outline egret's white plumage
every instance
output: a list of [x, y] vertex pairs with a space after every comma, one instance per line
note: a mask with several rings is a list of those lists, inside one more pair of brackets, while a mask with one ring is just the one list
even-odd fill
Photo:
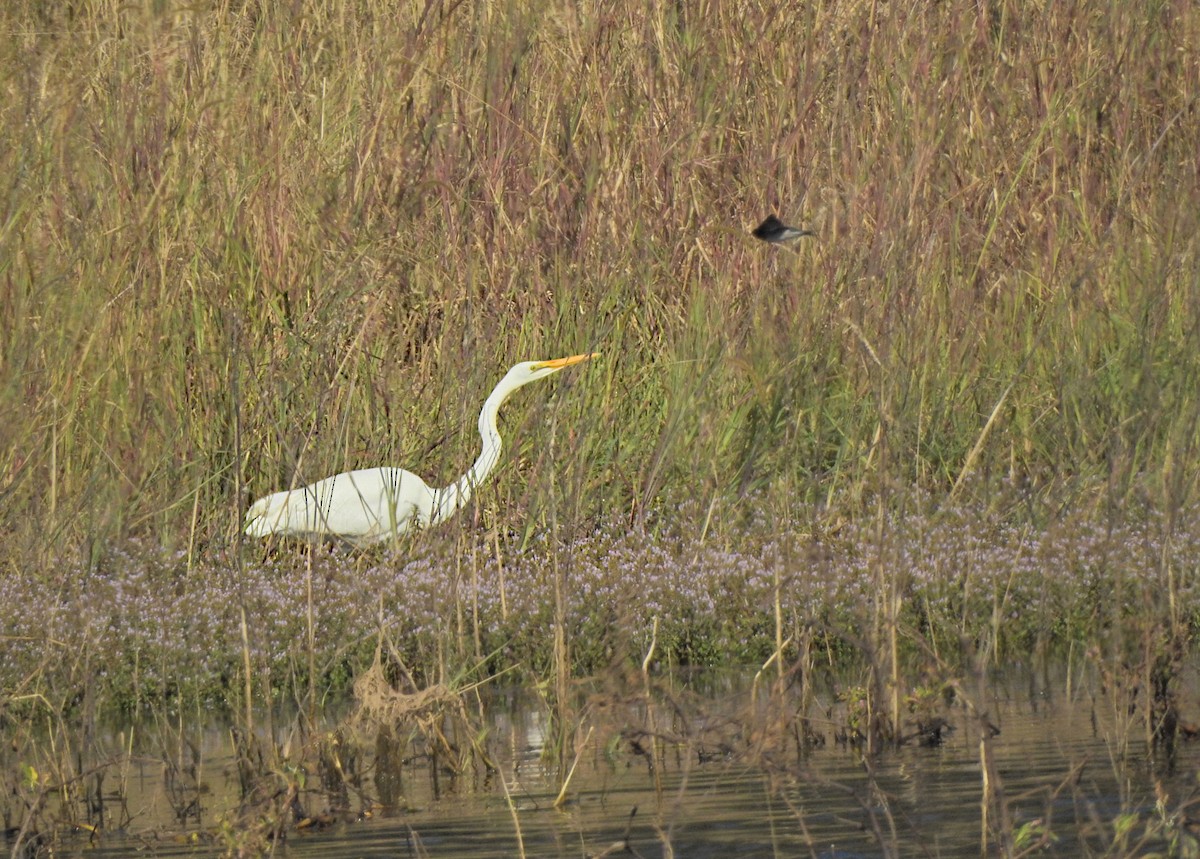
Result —
[[411, 530], [433, 526], [453, 516], [471, 497], [473, 490], [482, 483], [498, 462], [503, 445], [496, 421], [500, 407], [516, 390], [529, 383], [547, 377], [598, 354], [590, 353], [555, 360], [522, 362], [513, 366], [494, 388], [482, 407], [478, 424], [483, 447], [473, 466], [453, 484], [443, 488], [431, 488], [418, 476], [399, 467], [382, 467], [356, 470], [335, 475], [298, 489], [273, 493], [256, 500], [246, 513], [245, 532], [248, 536], [289, 535], [336, 536], [360, 546], [382, 541]]

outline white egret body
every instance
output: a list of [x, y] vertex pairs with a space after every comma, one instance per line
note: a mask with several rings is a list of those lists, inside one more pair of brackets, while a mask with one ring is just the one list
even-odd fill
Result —
[[468, 502], [475, 490], [498, 463], [503, 443], [496, 424], [500, 407], [518, 388], [599, 354], [589, 353], [554, 360], [522, 362], [514, 365], [500, 381], [483, 404], [478, 423], [483, 448], [472, 467], [453, 484], [444, 488], [431, 488], [419, 476], [399, 467], [376, 467], [337, 474], [301, 488], [269, 494], [253, 502], [246, 515], [245, 533], [255, 538], [271, 535], [335, 536], [362, 547], [412, 530], [433, 526], [449, 518]]

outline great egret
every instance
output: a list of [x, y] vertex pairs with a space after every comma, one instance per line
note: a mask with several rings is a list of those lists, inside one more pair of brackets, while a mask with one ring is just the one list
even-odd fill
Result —
[[781, 222], [774, 214], [768, 216], [765, 220], [752, 231], [752, 236], [769, 243], [784, 243], [803, 236], [811, 236], [815, 234], [811, 231], [792, 227]]
[[430, 488], [419, 476], [398, 467], [379, 467], [345, 472], [293, 490], [273, 493], [256, 500], [246, 513], [245, 534], [256, 538], [271, 535], [325, 535], [339, 537], [357, 546], [365, 546], [414, 529], [430, 527], [448, 519], [470, 500], [473, 490], [483, 482], [498, 462], [503, 445], [496, 421], [500, 407], [519, 388], [600, 354], [589, 353], [547, 361], [531, 361], [515, 364], [499, 382], [483, 404], [478, 423], [483, 448], [471, 468], [453, 484], [444, 488]]

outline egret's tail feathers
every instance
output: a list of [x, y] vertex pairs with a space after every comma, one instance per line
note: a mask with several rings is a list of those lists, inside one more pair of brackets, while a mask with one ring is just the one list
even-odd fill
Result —
[[252, 504], [245, 516], [244, 532], [247, 536], [259, 538], [275, 533], [285, 532], [287, 528], [287, 499], [278, 499], [273, 494], [259, 499]]

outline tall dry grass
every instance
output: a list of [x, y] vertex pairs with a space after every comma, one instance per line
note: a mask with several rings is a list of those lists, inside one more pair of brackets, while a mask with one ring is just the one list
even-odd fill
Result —
[[[665, 7], [531, 0], [511, 4], [222, 2], [187, 6], [97, 1], [59, 6], [17, 1], [0, 12], [0, 495], [9, 558], [58, 546], [87, 547], [135, 533], [174, 545], [231, 542], [250, 495], [354, 466], [399, 463], [446, 483], [473, 457], [477, 405], [509, 363], [600, 348], [603, 362], [524, 393], [506, 412], [511, 453], [482, 501], [518, 529], [623, 510], [632, 518], [701, 497], [718, 528], [738, 517], [738, 498], [858, 501], [913, 484], [960, 493], [968, 477], [1007, 478], [1029, 485], [1031, 498], [1142, 497], [1171, 506], [1195, 495], [1200, 353], [1198, 66], [1200, 15], [1193, 4], [1021, 3], [691, 3]], [[818, 230], [819, 238], [784, 252], [754, 243], [745, 230], [770, 210]]]

